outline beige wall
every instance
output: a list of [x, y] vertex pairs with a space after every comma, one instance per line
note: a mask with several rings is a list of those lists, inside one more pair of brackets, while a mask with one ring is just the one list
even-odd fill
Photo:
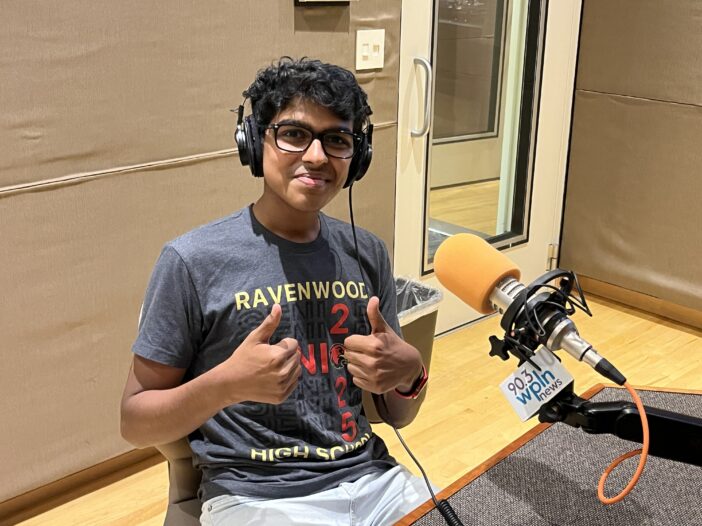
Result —
[[662, 2], [655, 0], [584, 0], [571, 149], [562, 240], [561, 266], [598, 280], [693, 309], [702, 310], [702, 282], [699, 259], [702, 254], [702, 179], [699, 174], [702, 161], [702, 69], [699, 53], [702, 48], [702, 4], [696, 1]]
[[[312, 56], [353, 68], [356, 28], [385, 28], [385, 69], [358, 74], [373, 106], [375, 160], [369, 172], [356, 188], [354, 201], [358, 224], [377, 232], [392, 249], [393, 238], [400, 2], [366, 0], [341, 7], [295, 8], [293, 0], [251, 0], [221, 3], [78, 0], [55, 3], [20, 0], [3, 3], [0, 30], [0, 292], [2, 372], [0, 419], [4, 431], [0, 439], [0, 502], [131, 449], [119, 437], [118, 402], [131, 358], [129, 347], [135, 335], [137, 315], [150, 270], [164, 242], [193, 227], [232, 211], [254, 200], [262, 186], [239, 163], [232, 141], [235, 118], [228, 110], [241, 102], [240, 94], [260, 68], [281, 55]], [[345, 191], [326, 212], [347, 219]]]

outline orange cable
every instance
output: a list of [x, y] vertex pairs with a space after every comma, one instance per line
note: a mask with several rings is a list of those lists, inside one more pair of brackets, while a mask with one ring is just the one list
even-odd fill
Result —
[[[631, 395], [640, 414], [643, 433], [643, 448], [628, 452], [615, 459], [607, 468], [600, 478], [598, 485], [598, 498], [604, 504], [613, 504], [622, 500], [633, 488], [637, 483], [643, 471], [647, 459], [649, 447], [649, 430], [648, 423], [644, 408], [639, 396], [629, 383], [625, 381], [624, 385]], [[604, 485], [607, 478], [612, 471], [623, 461], [628, 458], [635, 456], [640, 453], [641, 455], [638, 466], [632, 478], [626, 487], [619, 494], [614, 497], [609, 498], [604, 495]]]

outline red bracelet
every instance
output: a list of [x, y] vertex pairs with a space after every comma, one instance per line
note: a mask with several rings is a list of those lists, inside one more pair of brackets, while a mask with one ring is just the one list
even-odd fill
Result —
[[421, 374], [417, 379], [412, 386], [409, 392], [404, 393], [396, 389], [394, 390], [397, 395], [403, 398], [408, 399], [417, 399], [425, 387], [428, 381], [428, 374], [425, 366], [422, 364], [422, 370]]

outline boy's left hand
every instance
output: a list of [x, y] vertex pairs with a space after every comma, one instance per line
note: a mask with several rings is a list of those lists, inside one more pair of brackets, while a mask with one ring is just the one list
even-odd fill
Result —
[[416, 380], [420, 376], [422, 369], [422, 359], [419, 351], [401, 339], [386, 322], [380, 311], [378, 298], [374, 296], [368, 301], [367, 314], [371, 329], [371, 335], [353, 335], [346, 338], [344, 342], [345, 351], [344, 356], [348, 363], [347, 367], [349, 372], [353, 375], [353, 381], [358, 387], [376, 394], [381, 394], [396, 389], [402, 392], [408, 392]]

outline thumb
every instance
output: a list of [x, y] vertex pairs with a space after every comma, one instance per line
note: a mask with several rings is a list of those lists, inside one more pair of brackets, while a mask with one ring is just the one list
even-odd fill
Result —
[[275, 345], [289, 351], [295, 351], [299, 349], [299, 342], [295, 339], [290, 337], [286, 337], [281, 340], [277, 343]]
[[388, 331], [388, 326], [380, 311], [379, 300], [375, 295], [369, 301], [367, 307], [367, 314], [371, 329], [371, 334], [386, 332]]
[[279, 325], [282, 317], [282, 307], [278, 304], [274, 304], [269, 315], [263, 320], [259, 326], [250, 333], [247, 339], [258, 343], [269, 343], [270, 339]]

